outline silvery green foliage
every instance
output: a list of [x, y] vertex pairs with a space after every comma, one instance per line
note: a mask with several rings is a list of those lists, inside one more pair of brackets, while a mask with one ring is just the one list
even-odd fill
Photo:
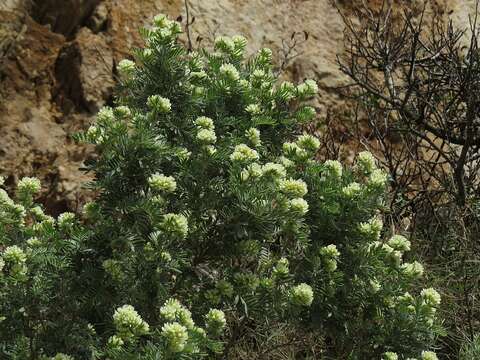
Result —
[[[41, 207], [33, 200], [40, 189], [40, 182], [34, 178], [24, 178], [18, 184], [15, 199], [10, 198], [5, 189], [0, 189], [0, 351], [1, 358], [22, 359], [49, 359], [62, 360], [107, 358], [114, 359], [167, 357], [174, 358], [179, 354], [197, 359], [222, 350], [221, 343], [214, 340], [223, 334], [225, 316], [222, 310], [211, 309], [206, 316], [214, 317], [209, 321], [207, 317], [198, 327], [192, 318], [191, 312], [176, 300], [170, 299], [156, 311], [155, 319], [151, 325], [129, 304], [120, 304], [120, 300], [131, 300], [123, 297], [109, 299], [110, 286], [107, 281], [102, 284], [106, 275], [117, 281], [121, 281], [124, 274], [120, 268], [121, 264], [110, 259], [99, 262], [103, 257], [96, 257], [102, 246], [91, 246], [96, 237], [95, 232], [83, 226], [75, 214], [67, 212], [59, 215], [57, 219], [45, 214]], [[85, 218], [93, 224], [98, 213], [94, 203], [86, 207]], [[160, 256], [166, 263], [171, 261], [170, 255], [165, 252]], [[169, 185], [165, 190], [172, 190], [171, 182], [167, 181]], [[210, 331], [212, 320], [215, 324], [215, 329]], [[172, 223], [182, 227], [182, 221]], [[168, 317], [163, 315], [168, 308]]]
[[441, 299], [433, 288], [415, 292], [414, 284], [424, 271], [420, 263], [403, 261], [411, 243], [401, 235], [382, 236], [383, 193], [388, 179], [369, 153], [360, 154], [353, 168], [345, 168], [337, 161], [318, 162], [314, 157], [321, 144], [314, 136], [297, 132], [300, 125], [313, 119], [316, 111], [304, 103], [318, 92], [317, 84], [310, 79], [297, 86], [287, 82], [279, 84], [272, 72], [272, 52], [266, 48], [245, 60], [246, 39], [239, 37], [216, 39], [214, 51], [187, 52], [176, 40], [181, 27], [164, 16], [156, 16], [152, 27], [142, 31], [147, 47], [137, 51], [135, 61], [120, 61], [118, 68], [122, 81], [117, 107], [101, 109], [94, 124], [79, 139], [96, 145], [97, 156], [85, 166], [96, 176], [90, 187], [99, 194], [95, 201], [84, 205], [83, 223], [68, 212], [56, 220], [43, 214], [27, 193], [39, 190], [37, 182], [26, 178], [17, 191], [21, 204], [14, 203], [5, 192], [0, 193], [1, 252], [0, 303], [2, 351], [14, 358], [139, 359], [213, 357], [215, 353], [229, 357], [222, 343], [234, 344], [242, 339], [242, 326], [254, 327], [261, 322], [286, 323], [302, 332], [312, 332], [329, 341], [324, 353], [334, 358], [420, 358], [434, 340], [437, 329], [435, 314]]

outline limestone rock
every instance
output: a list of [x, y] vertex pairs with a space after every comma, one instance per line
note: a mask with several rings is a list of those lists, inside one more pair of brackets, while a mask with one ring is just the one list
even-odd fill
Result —
[[91, 32], [88, 28], [84, 27], [77, 34], [75, 40], [68, 44], [62, 49], [56, 62], [55, 71], [60, 91], [59, 98], [60, 102], [72, 102], [78, 111], [85, 110], [91, 113], [97, 112], [105, 103], [112, 93], [115, 84], [113, 78], [113, 60], [112, 53], [104, 38], [101, 34], [97, 35]]
[[109, 12], [109, 10], [106, 4], [107, 3], [100, 3], [95, 9], [91, 16], [87, 21], [87, 26], [93, 31], [91, 32], [97, 33], [106, 29], [104, 29], [107, 24]]

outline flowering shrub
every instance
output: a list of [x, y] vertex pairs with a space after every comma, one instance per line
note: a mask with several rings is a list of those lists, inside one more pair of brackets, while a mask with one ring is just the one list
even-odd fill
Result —
[[336, 161], [318, 162], [314, 157], [321, 144], [313, 135], [297, 134], [298, 125], [312, 120], [316, 110], [303, 103], [317, 93], [317, 84], [310, 79], [297, 86], [287, 82], [278, 84], [272, 72], [271, 51], [266, 48], [245, 61], [246, 40], [242, 37], [216, 39], [214, 52], [187, 53], [176, 39], [181, 27], [163, 16], [155, 17], [153, 28], [143, 30], [147, 48], [136, 51], [136, 61], [124, 60], [118, 66], [122, 79], [116, 108], [104, 108], [98, 113], [97, 122], [77, 138], [96, 145], [98, 156], [85, 166], [96, 178], [89, 186], [99, 194], [95, 202], [85, 204], [82, 221], [69, 212], [55, 219], [45, 215], [33, 199], [41, 184], [33, 178], [20, 181], [15, 204], [2, 189], [0, 193], [1, 258], [0, 295], [0, 336], [2, 353], [16, 359], [30, 358], [77, 359], [140, 359], [212, 357], [216, 353], [228, 356], [229, 347], [242, 338], [242, 328], [266, 322], [285, 322], [302, 332], [312, 332], [325, 339], [325, 354], [334, 358], [435, 359], [435, 354], [428, 351], [438, 329], [434, 316], [441, 300], [436, 290], [426, 289], [417, 294], [412, 287], [423, 272], [421, 264], [402, 261], [411, 243], [401, 235], [382, 237], [382, 199], [387, 178], [369, 153], [361, 153], [351, 170]]

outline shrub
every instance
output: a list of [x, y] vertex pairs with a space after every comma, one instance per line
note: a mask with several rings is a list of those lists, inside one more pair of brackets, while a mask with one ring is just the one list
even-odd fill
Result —
[[426, 289], [414, 296], [412, 287], [423, 271], [421, 264], [401, 261], [411, 242], [401, 235], [382, 238], [383, 193], [388, 179], [369, 154], [361, 154], [352, 170], [335, 161], [317, 162], [314, 155], [321, 145], [315, 136], [297, 133], [298, 126], [313, 119], [316, 111], [303, 103], [317, 93], [316, 82], [308, 80], [297, 86], [287, 82], [278, 85], [272, 73], [271, 52], [265, 48], [249, 59], [244, 60], [245, 38], [239, 37], [217, 39], [214, 52], [187, 53], [177, 41], [180, 25], [158, 15], [153, 28], [142, 30], [148, 48], [136, 51], [136, 62], [124, 61], [119, 64], [122, 80], [117, 107], [100, 110], [96, 123], [77, 139], [96, 144], [97, 157], [86, 163], [86, 169], [95, 175], [90, 187], [98, 194], [95, 202], [85, 204], [83, 221], [68, 212], [56, 220], [44, 214], [32, 199], [39, 183], [27, 178], [20, 183], [16, 204], [2, 189], [0, 201], [2, 271], [0, 279], [1, 353], [12, 358], [141, 359], [215, 357], [214, 353], [228, 357], [230, 349], [251, 329], [265, 329], [264, 323], [285, 323], [301, 332], [315, 333], [325, 339], [325, 355], [336, 358], [396, 358], [419, 357], [434, 341], [438, 328], [434, 317], [441, 298], [434, 289]]

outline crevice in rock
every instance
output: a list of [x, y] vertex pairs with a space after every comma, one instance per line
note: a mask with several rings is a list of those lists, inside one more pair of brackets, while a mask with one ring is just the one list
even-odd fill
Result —
[[55, 217], [57, 217], [62, 213], [72, 210], [67, 201], [63, 199], [61, 200], [56, 200], [52, 198], [54, 191], [52, 191], [52, 194], [47, 194], [49, 195], [44, 197], [46, 198], [41, 199], [42, 204], [43, 203], [46, 210], [48, 214], [50, 214]]
[[105, 103], [112, 93], [115, 84], [112, 73], [113, 71], [113, 57], [112, 52], [102, 34], [95, 34], [84, 26], [76, 35], [75, 40], [65, 45], [57, 59], [55, 66], [55, 76], [57, 85], [55, 90], [54, 97], [57, 103], [65, 114], [69, 114], [74, 110], [78, 112], [87, 112], [92, 114], [98, 111]]
[[73, 38], [78, 29], [85, 25], [97, 6], [103, 0], [33, 0], [31, 15], [34, 20], [43, 25], [50, 25], [52, 32], [60, 33], [66, 36], [70, 40]]
[[70, 43], [62, 49], [55, 64], [55, 76], [57, 83], [57, 87], [54, 92], [54, 98], [56, 102], [61, 108], [63, 113], [67, 115], [75, 110], [81, 112], [88, 111], [88, 107], [84, 104], [82, 93], [83, 91], [79, 71], [82, 61], [81, 54], [78, 47], [74, 43]]
[[115, 97], [113, 93], [106, 99], [105, 106], [114, 107], [115, 107]]

